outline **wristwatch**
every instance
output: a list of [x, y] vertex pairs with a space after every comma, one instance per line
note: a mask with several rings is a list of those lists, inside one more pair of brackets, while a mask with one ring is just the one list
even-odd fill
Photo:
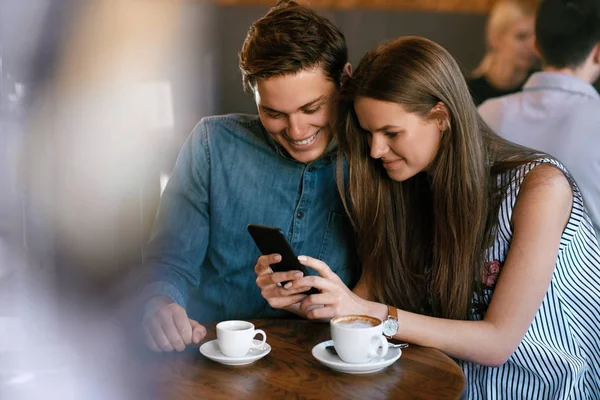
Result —
[[388, 315], [387, 319], [383, 323], [383, 334], [386, 338], [390, 339], [397, 333], [399, 328], [398, 319], [398, 312], [397, 308], [388, 305]]

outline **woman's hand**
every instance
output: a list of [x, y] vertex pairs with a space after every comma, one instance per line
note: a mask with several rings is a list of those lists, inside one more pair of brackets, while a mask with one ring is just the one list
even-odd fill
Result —
[[[345, 285], [338, 275], [333, 272], [327, 264], [319, 260], [306, 256], [300, 256], [299, 259], [302, 264], [317, 271], [320, 276], [307, 276], [288, 283], [283, 288], [287, 290], [294, 290], [297, 288], [305, 289], [311, 287], [319, 289], [321, 293], [311, 295], [302, 300], [300, 307], [300, 311], [306, 314], [307, 318], [314, 319], [323, 319], [346, 315], [354, 314], [369, 315], [369, 301], [365, 300], [354, 293]], [[321, 307], [314, 308], [316, 305]]]
[[[276, 308], [285, 309], [304, 300], [307, 296], [303, 293], [311, 288], [302, 285], [294, 284], [292, 288], [288, 286], [293, 282], [297, 282], [298, 279], [303, 277], [303, 273], [299, 271], [273, 272], [269, 265], [281, 262], [281, 256], [277, 254], [264, 255], [259, 258], [255, 267], [255, 271], [257, 275], [256, 284], [261, 290], [261, 294], [267, 301], [271, 307]], [[279, 283], [289, 281], [285, 288], [279, 285]]]

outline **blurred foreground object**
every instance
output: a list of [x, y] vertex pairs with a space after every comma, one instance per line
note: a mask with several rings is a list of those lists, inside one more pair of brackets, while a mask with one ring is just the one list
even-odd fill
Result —
[[175, 126], [173, 87], [167, 69], [180, 6], [170, 1], [138, 1], [120, 0], [85, 2], [50, 0], [34, 2], [11, 0], [1, 2], [1, 57], [0, 220], [0, 399], [123, 399], [148, 398], [150, 388], [141, 370], [135, 367], [133, 350], [127, 345], [127, 333], [118, 319], [126, 319], [118, 301], [124, 299], [108, 290], [127, 275], [127, 270], [141, 263], [145, 231], [153, 219], [153, 204], [159, 197], [159, 151]]

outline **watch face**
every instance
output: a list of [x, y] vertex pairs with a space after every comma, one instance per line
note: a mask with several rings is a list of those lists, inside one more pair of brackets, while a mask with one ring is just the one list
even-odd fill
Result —
[[387, 336], [392, 336], [396, 334], [398, 330], [398, 323], [395, 319], [389, 318], [384, 322], [383, 327], [383, 334]]

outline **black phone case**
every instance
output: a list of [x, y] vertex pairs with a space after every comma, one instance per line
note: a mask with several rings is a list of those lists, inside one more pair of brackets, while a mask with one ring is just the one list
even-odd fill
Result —
[[[275, 272], [282, 272], [294, 270], [300, 270], [305, 276], [309, 274], [305, 267], [299, 262], [296, 254], [281, 229], [274, 227], [251, 224], [248, 227], [248, 231], [262, 254], [265, 255], [276, 253], [281, 255], [282, 259], [279, 263], [271, 264], [271, 269]], [[318, 290], [312, 288], [304, 293], [309, 294], [318, 293]], [[288, 282], [282, 282], [283, 286]]]

